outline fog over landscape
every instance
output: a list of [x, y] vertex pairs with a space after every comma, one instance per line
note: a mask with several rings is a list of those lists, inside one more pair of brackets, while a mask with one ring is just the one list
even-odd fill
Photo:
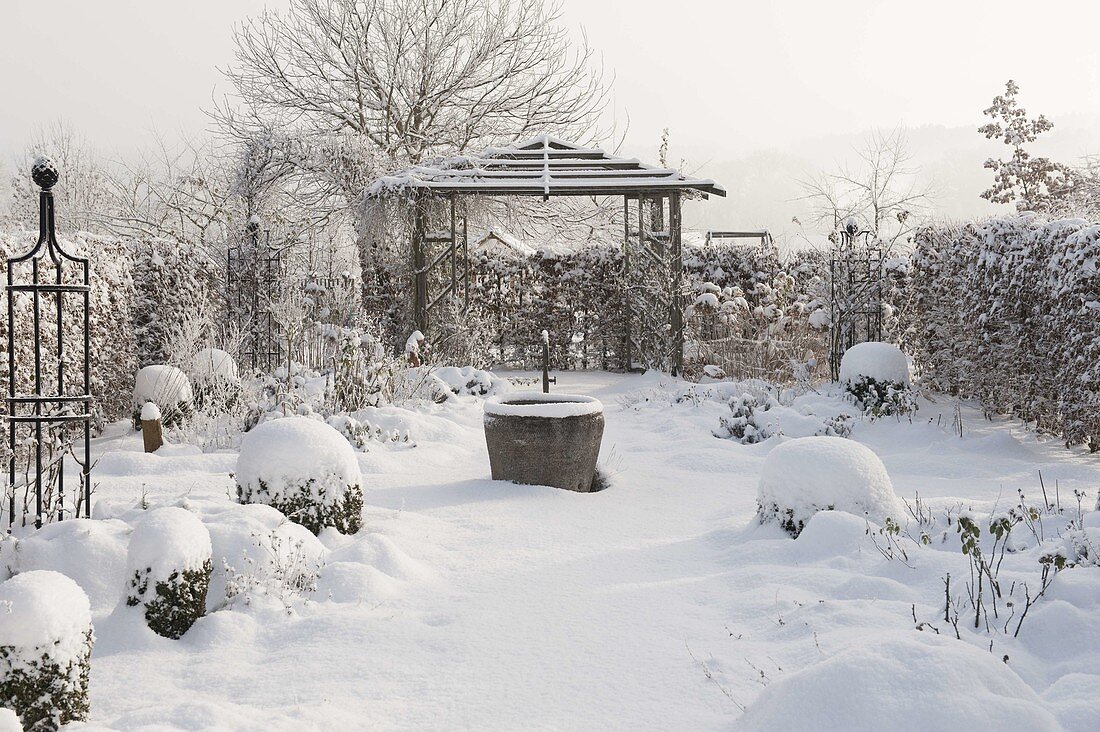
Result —
[[[1025, 2], [928, 2], [916, 7], [874, 2], [766, 3], [692, 2], [685, 12], [671, 12], [665, 3], [563, 0], [560, 21], [598, 53], [611, 89], [603, 143], [646, 161], [654, 161], [663, 129], [670, 129], [670, 162], [696, 175], [712, 177], [727, 187], [729, 197], [685, 208], [687, 226], [708, 229], [769, 228], [781, 240], [800, 240], [808, 214], [799, 180], [850, 162], [868, 130], [905, 130], [917, 177], [931, 184], [935, 215], [951, 219], [1009, 210], [978, 198], [993, 176], [980, 165], [1004, 147], [977, 134], [983, 110], [1009, 77], [1017, 80], [1027, 109], [1045, 114], [1055, 126], [1034, 145], [1036, 153], [1073, 166], [1100, 149], [1100, 48], [1076, 38], [1097, 9], [1089, 2], [1063, 2], [1035, 14]], [[126, 159], [156, 139], [208, 135], [210, 121], [203, 111], [230, 89], [218, 70], [233, 63], [232, 26], [265, 8], [284, 9], [287, 0], [200, 1], [186, 4], [123, 2], [86, 3], [67, 0], [48, 4], [10, 3], [0, 10], [0, 93], [7, 102], [0, 123], [0, 162], [9, 167], [37, 126], [61, 119], [106, 157]]]

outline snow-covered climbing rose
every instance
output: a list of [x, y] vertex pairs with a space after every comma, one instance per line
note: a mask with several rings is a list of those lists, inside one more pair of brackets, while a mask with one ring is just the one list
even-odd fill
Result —
[[360, 527], [363, 503], [362, 478], [354, 450], [341, 433], [325, 423], [304, 417], [290, 417], [266, 422], [246, 434], [242, 444], [236, 471], [237, 495], [240, 503], [260, 503], [270, 505], [317, 534], [327, 525], [345, 534], [356, 533]]

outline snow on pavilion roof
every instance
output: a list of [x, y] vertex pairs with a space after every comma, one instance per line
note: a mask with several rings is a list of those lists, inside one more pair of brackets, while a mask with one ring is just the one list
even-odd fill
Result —
[[367, 189], [367, 197], [377, 197], [404, 190], [417, 189], [440, 194], [527, 195], [555, 196], [582, 195], [619, 195], [666, 192], [690, 189], [725, 197], [725, 189], [712, 180], [685, 177], [675, 170], [647, 165], [637, 160], [613, 156], [597, 148], [586, 148], [544, 134], [508, 147], [490, 147], [478, 154], [435, 159], [392, 175], [379, 178]]

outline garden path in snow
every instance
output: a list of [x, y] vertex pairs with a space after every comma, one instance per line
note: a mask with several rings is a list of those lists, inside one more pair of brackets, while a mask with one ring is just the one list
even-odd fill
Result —
[[[92, 720], [109, 728], [338, 729], [720, 729], [753, 724], [752, 703], [760, 697], [789, 707], [805, 683], [862, 711], [867, 728], [884, 728], [882, 700], [907, 698], [919, 708], [973, 708], [1004, 717], [1003, 730], [1054, 718], [1067, 729], [1100, 729], [1100, 631], [1100, 568], [1065, 571], [1029, 616], [1018, 639], [964, 629], [962, 642], [914, 630], [914, 612], [920, 621], [942, 621], [944, 574], [962, 578], [968, 565], [955, 538], [908, 550], [908, 562], [887, 559], [875, 546], [865, 521], [839, 512], [813, 518], [798, 541], [753, 520], [760, 464], [777, 439], [746, 446], [711, 436], [727, 405], [702, 398], [675, 399], [685, 384], [654, 374], [559, 373], [557, 390], [596, 395], [605, 405], [606, 428], [601, 459], [612, 488], [592, 495], [491, 481], [481, 427], [482, 401], [472, 396], [402, 412], [416, 445], [371, 443], [359, 457], [364, 477], [365, 525], [357, 537], [323, 533], [318, 587], [305, 602], [294, 593], [251, 593], [224, 606], [225, 570], [216, 566], [209, 612], [178, 642], [158, 637], [112, 600], [112, 586], [121, 598], [127, 532], [144, 494], [146, 505], [185, 505], [206, 521], [218, 546], [233, 547], [270, 528], [269, 515], [245, 511], [229, 500], [235, 454], [206, 454], [176, 445], [153, 457], [141, 454], [140, 436], [117, 426], [97, 444], [103, 455], [96, 471], [97, 522], [69, 522], [53, 552], [39, 547], [38, 563], [90, 584], [96, 635], [91, 682]], [[938, 510], [963, 502], [979, 513], [1016, 503], [1018, 488], [1039, 503], [1038, 470], [1068, 511], [1079, 488], [1091, 509], [1100, 485], [1100, 458], [1039, 439], [1014, 420], [985, 421], [975, 409], [964, 408], [964, 438], [952, 434], [953, 401], [922, 402], [914, 421], [857, 422], [853, 437], [880, 455], [901, 498], [919, 494]], [[911, 647], [919, 673], [908, 680], [895, 668], [876, 690], [849, 688], [842, 653], [877, 653], [883, 647], [894, 657]], [[938, 660], [984, 670], [948, 684], [919, 681]], [[1034, 553], [1007, 556], [1004, 574], [1030, 581], [1039, 575]], [[833, 396], [809, 394], [798, 401], [819, 414], [852, 408]], [[991, 637], [997, 664], [987, 665]], [[77, 524], [99, 523], [78, 536]]]

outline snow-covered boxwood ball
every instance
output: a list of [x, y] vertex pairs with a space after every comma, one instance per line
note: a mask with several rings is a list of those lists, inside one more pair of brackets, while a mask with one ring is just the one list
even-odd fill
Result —
[[204, 612], [212, 568], [212, 551], [210, 534], [196, 515], [186, 509], [175, 507], [153, 509], [133, 530], [127, 554], [127, 606], [142, 606], [145, 621], [156, 634], [173, 639], [181, 637]]
[[194, 395], [190, 380], [182, 370], [173, 366], [165, 365], [151, 365], [140, 369], [136, 375], [133, 393], [133, 417], [135, 429], [140, 428], [140, 412], [145, 403], [152, 402], [158, 405], [162, 412], [162, 421], [165, 426], [175, 426], [181, 423], [192, 410]]
[[246, 434], [242, 443], [235, 474], [238, 500], [242, 503], [263, 503], [278, 509], [291, 520], [301, 524], [316, 534], [329, 525], [345, 535], [359, 531], [363, 505], [362, 478], [354, 449], [340, 432], [323, 422], [305, 417], [293, 416], [265, 422]]
[[73, 580], [59, 573], [46, 570], [31, 570], [0, 583], [0, 707], [11, 709], [21, 717], [24, 727], [29, 730], [55, 730], [63, 723], [86, 719], [89, 711], [89, 686], [90, 658], [94, 641], [89, 600], [83, 591]]
[[891, 480], [882, 462], [872, 450], [852, 440], [829, 436], [810, 436], [791, 440], [775, 447], [765, 458], [759, 478], [757, 498], [759, 517], [762, 523], [776, 523], [796, 538], [814, 514], [826, 510], [838, 510], [864, 517], [881, 525], [888, 518], [898, 521], [903, 514], [904, 507], [895, 494]]
[[916, 407], [911, 388], [908, 361], [904, 353], [896, 345], [882, 342], [865, 342], [853, 346], [845, 351], [841, 361], [839, 377], [846, 390], [865, 413], [876, 417], [911, 413]]

